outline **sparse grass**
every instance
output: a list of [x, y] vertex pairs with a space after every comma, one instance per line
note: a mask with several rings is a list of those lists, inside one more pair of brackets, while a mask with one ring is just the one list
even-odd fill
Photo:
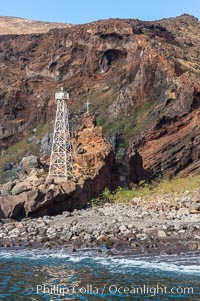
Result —
[[31, 152], [34, 152], [35, 148], [35, 145], [33, 144], [29, 144], [27, 140], [25, 138], [12, 145], [2, 153], [0, 166], [1, 170], [7, 163], [12, 162], [16, 163], [20, 161], [25, 153], [31, 150]]
[[194, 190], [200, 188], [200, 175], [196, 175], [198, 176], [190, 176], [182, 178], [181, 177], [177, 177], [169, 180], [170, 179], [165, 179], [160, 181], [157, 185], [154, 186], [152, 192], [155, 194], [160, 194], [177, 193], [181, 193], [187, 190], [192, 192]]
[[103, 117], [101, 117], [97, 119], [97, 124], [98, 126], [102, 126], [106, 123], [106, 119]]
[[120, 130], [125, 138], [128, 139], [134, 135], [135, 134], [140, 132], [146, 125], [145, 120], [147, 120], [148, 114], [153, 104], [152, 103], [147, 103], [136, 108], [135, 109], [132, 114], [128, 116], [124, 116], [111, 119], [104, 124], [103, 128], [106, 135], [107, 137], [111, 132], [115, 131], [119, 131]]
[[110, 90], [105, 92], [102, 91], [102, 88], [97, 88], [95, 89], [90, 91], [90, 93], [86, 94], [78, 99], [77, 100], [71, 107], [73, 111], [77, 111], [78, 113], [79, 109], [81, 109], [85, 108], [86, 110], [86, 103], [88, 100], [91, 105], [90, 110], [92, 112], [94, 112], [96, 110], [100, 110], [101, 112], [101, 116], [104, 117], [107, 115], [108, 111], [109, 104], [111, 103], [114, 97], [113, 93]]
[[[3, 167], [7, 164], [11, 162], [15, 164], [19, 162], [25, 155], [30, 154], [38, 155], [39, 156], [40, 145], [36, 145], [36, 141], [40, 139], [48, 132], [52, 129], [52, 125], [48, 123], [44, 124], [39, 124], [37, 128], [36, 129], [36, 133], [33, 133], [27, 137], [22, 139], [9, 147], [8, 149], [4, 150], [1, 156], [0, 161], [0, 182], [5, 182], [7, 177], [9, 177], [10, 173], [12, 173], [12, 171], [5, 173], [3, 171]], [[31, 143], [29, 143], [27, 139], [32, 136], [35, 136], [35, 141]]]
[[105, 203], [131, 203], [134, 197], [143, 197], [165, 195], [169, 194], [170, 195], [183, 193], [187, 190], [189, 194], [200, 187], [200, 175], [195, 176], [191, 176], [186, 178], [182, 178], [178, 177], [171, 179], [163, 179], [159, 181], [155, 181], [154, 183], [150, 184], [142, 182], [138, 185], [132, 185], [132, 188], [125, 188], [119, 187], [112, 193], [107, 187], [98, 198], [92, 200], [91, 203], [92, 206], [101, 206]]
[[8, 182], [8, 179], [13, 179], [13, 180], [17, 178], [17, 171], [15, 170], [10, 170], [4, 173], [2, 171], [2, 175], [0, 172], [0, 184], [4, 184], [4, 183]]
[[103, 91], [101, 87], [96, 87], [96, 89], [91, 90], [89, 93], [79, 98], [72, 106], [72, 110], [78, 112], [81, 107], [82, 111], [86, 110], [86, 105], [87, 99], [91, 105], [90, 112], [100, 111], [100, 115], [97, 119], [97, 125], [102, 125], [104, 134], [107, 138], [114, 133], [119, 133], [121, 136], [118, 142], [119, 147], [127, 148], [129, 144], [129, 140], [134, 136], [138, 134], [146, 127], [147, 123], [144, 122], [148, 120], [148, 115], [153, 105], [153, 102], [146, 103], [142, 105], [136, 107], [129, 116], [124, 116], [114, 117], [109, 111], [109, 107], [111, 103], [115, 100], [117, 96], [117, 92], [112, 89], [108, 89], [107, 91]]
[[37, 139], [41, 139], [47, 132], [53, 131], [53, 125], [51, 121], [48, 122], [44, 124], [44, 123], [39, 124], [36, 129], [38, 131], [33, 135], [35, 135]]
[[[139, 106], [133, 111], [131, 115], [127, 116], [115, 117], [107, 117], [104, 115], [100, 115], [100, 116], [97, 120], [97, 124], [102, 125], [103, 129], [103, 131], [107, 139], [108, 139], [114, 134], [118, 134], [117, 137], [117, 142], [118, 148], [123, 148], [127, 149], [128, 148], [130, 139], [142, 132], [148, 125], [148, 115], [152, 107], [152, 102], [150, 102], [143, 105]], [[117, 153], [117, 157], [118, 159], [122, 156], [121, 155]]]

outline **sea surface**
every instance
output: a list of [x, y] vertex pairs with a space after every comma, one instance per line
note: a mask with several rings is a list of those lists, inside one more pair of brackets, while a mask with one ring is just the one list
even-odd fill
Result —
[[141, 256], [115, 257], [103, 256], [94, 252], [84, 251], [69, 254], [63, 250], [55, 250], [47, 251], [39, 250], [0, 250], [0, 300], [10, 301], [45, 300], [101, 300], [110, 301], [117, 300], [121, 301], [142, 300], [180, 300], [184, 301], [188, 300], [200, 300], [200, 255], [196, 253], [192, 253], [180, 256]]

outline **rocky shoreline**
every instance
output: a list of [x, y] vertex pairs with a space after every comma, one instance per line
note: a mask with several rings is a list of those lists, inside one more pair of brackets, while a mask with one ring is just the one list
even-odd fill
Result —
[[179, 194], [170, 194], [159, 196], [154, 196], [135, 198], [130, 201], [129, 204], [113, 204], [107, 203], [100, 207], [95, 207], [71, 212], [64, 212], [60, 215], [54, 216], [47, 216], [31, 219], [27, 218], [19, 222], [5, 219], [0, 221], [0, 244], [1, 248], [11, 248], [15, 247], [32, 248], [61, 248], [73, 251], [87, 249], [93, 249], [100, 253], [107, 255], [145, 254], [160, 255], [180, 254], [190, 251], [200, 251], [200, 190], [197, 190], [192, 193], [189, 191]]

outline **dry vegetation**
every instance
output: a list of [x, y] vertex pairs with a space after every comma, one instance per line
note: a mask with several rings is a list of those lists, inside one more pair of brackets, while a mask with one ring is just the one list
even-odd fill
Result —
[[56, 28], [65, 28], [71, 26], [71, 25], [66, 23], [48, 22], [37, 21], [20, 18], [12, 17], [6, 17], [2, 16], [1, 18], [0, 16], [0, 35], [15, 34], [24, 34], [39, 33], [43, 33], [47, 32], [51, 29]]

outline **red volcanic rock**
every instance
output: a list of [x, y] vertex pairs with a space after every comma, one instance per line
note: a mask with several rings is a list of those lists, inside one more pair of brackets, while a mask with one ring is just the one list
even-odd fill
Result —
[[[152, 22], [144, 22], [137, 20], [124, 20], [116, 19], [104, 20], [83, 25], [78, 25], [63, 29], [55, 29], [43, 34], [18, 35], [14, 36], [2, 35], [0, 43], [0, 118], [1, 122], [0, 127], [1, 148], [5, 149], [17, 139], [41, 123], [54, 118], [56, 106], [54, 92], [62, 86], [70, 93], [69, 107], [72, 112], [82, 111], [87, 98], [92, 104], [92, 110], [100, 113], [101, 123], [108, 138], [115, 136], [114, 147], [116, 154], [129, 145], [129, 155], [138, 150], [140, 160], [144, 165], [141, 173], [137, 163], [138, 174], [155, 175], [163, 175], [193, 172], [199, 170], [199, 157], [200, 145], [199, 128], [200, 94], [199, 82], [200, 78], [199, 48], [200, 42], [200, 27], [198, 19], [188, 15]], [[80, 157], [86, 157], [93, 167], [94, 159], [82, 147], [78, 149]], [[88, 135], [95, 135], [92, 131]], [[138, 180], [140, 176], [135, 175]]]
[[[11, 218], [18, 219], [26, 217], [35, 217], [39, 216], [60, 214], [64, 211], [71, 211], [75, 209], [80, 209], [86, 207], [88, 201], [97, 196], [107, 187], [111, 186], [112, 182], [112, 170], [114, 162], [114, 156], [111, 145], [105, 139], [102, 133], [102, 128], [99, 126], [95, 126], [95, 117], [91, 114], [86, 114], [83, 118], [80, 128], [72, 139], [73, 153], [73, 161], [75, 179], [67, 181], [61, 178], [47, 178], [44, 176], [45, 172], [41, 168], [41, 164], [35, 156], [24, 157], [22, 161], [23, 165], [23, 169], [20, 180], [13, 183], [12, 195], [9, 195], [9, 190], [5, 189], [8, 185], [2, 187], [3, 196], [0, 195], [0, 218]], [[81, 148], [84, 152], [79, 151]], [[38, 174], [44, 174], [41, 176]]]

